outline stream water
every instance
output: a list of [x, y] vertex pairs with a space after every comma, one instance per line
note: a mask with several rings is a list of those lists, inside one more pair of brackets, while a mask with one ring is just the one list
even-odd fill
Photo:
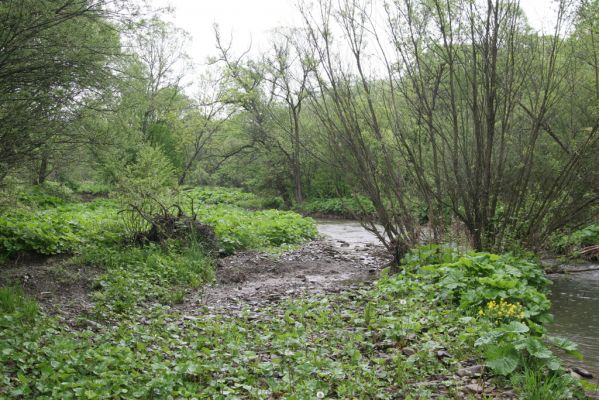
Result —
[[[553, 283], [550, 297], [552, 304], [552, 310], [555, 320], [548, 328], [551, 334], [567, 338], [577, 343], [581, 352], [584, 356], [583, 364], [569, 358], [569, 364], [580, 365], [594, 374], [595, 378], [599, 377], [599, 270], [593, 271], [568, 274], [551, 275]], [[366, 245], [379, 244], [378, 239], [371, 233], [366, 231], [357, 221], [317, 219], [319, 232], [335, 242], [336, 246], [345, 246], [353, 248]]]
[[[583, 367], [592, 372], [596, 379], [599, 375], [599, 270], [593, 271], [554, 275], [550, 276], [553, 282], [550, 298], [552, 303], [552, 312], [556, 321], [548, 327], [551, 334], [568, 338], [577, 343], [580, 351], [584, 355]], [[569, 360], [573, 365], [578, 363], [573, 360]]]
[[337, 245], [342, 244], [347, 244], [351, 247], [370, 244], [380, 244], [380, 243], [376, 236], [362, 227], [359, 222], [350, 220], [320, 219], [316, 219], [319, 233], [334, 241]]

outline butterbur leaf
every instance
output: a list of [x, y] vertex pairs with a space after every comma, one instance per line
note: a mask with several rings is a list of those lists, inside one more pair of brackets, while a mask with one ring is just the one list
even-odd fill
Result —
[[505, 332], [499, 330], [496, 330], [489, 332], [477, 339], [475, 343], [475, 346], [482, 346], [491, 344], [496, 343], [499, 338], [503, 336]]
[[546, 339], [554, 346], [564, 351], [568, 354], [578, 359], [579, 360], [583, 360], [583, 355], [579, 352], [577, 348], [577, 344], [567, 339], [553, 336], [550, 336]]
[[518, 321], [513, 321], [508, 324], [502, 327], [502, 330], [507, 333], [525, 333], [529, 331], [529, 329], [527, 325]]
[[560, 369], [561, 367], [561, 363], [558, 357], [552, 356], [551, 358], [547, 360], [545, 365], [552, 371], [556, 371]]
[[533, 337], [529, 337], [526, 341], [526, 349], [531, 356], [541, 359], [549, 359], [553, 356], [552, 352], [537, 339]]
[[519, 357], [518, 353], [514, 348], [514, 347], [508, 344], [502, 344], [504, 345], [491, 346], [485, 353], [487, 360], [486, 365], [496, 373], [504, 376], [512, 373], [519, 365]]

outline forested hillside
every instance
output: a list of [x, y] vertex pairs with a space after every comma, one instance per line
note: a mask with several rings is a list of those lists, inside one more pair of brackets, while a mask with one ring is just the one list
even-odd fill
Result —
[[[123, 0], [21, 0], [0, 2], [0, 398], [59, 398], [293, 398], [504, 398], [549, 399], [583, 398], [597, 386], [578, 378], [589, 372], [561, 362], [557, 355], [581, 356], [573, 342], [549, 335], [545, 325], [551, 321], [547, 279], [539, 261], [545, 255], [599, 260], [599, 0], [552, 1], [555, 15], [543, 31], [532, 27], [517, 0], [355, 0], [299, 2], [294, 10], [302, 24], [272, 30], [267, 49], [240, 51], [235, 38], [214, 25], [212, 57], [197, 66], [190, 55], [190, 38], [165, 11]], [[321, 236], [314, 218], [358, 220], [375, 241], [351, 243]]]

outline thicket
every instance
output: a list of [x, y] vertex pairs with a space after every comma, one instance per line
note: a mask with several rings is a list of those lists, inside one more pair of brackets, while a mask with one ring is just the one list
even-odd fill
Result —
[[[44, 192], [38, 187], [30, 191], [24, 191], [18, 196], [21, 206], [0, 209], [0, 253], [4, 259], [23, 253], [50, 255], [79, 252], [87, 246], [109, 247], [131, 241], [135, 234], [150, 233], [150, 225], [135, 224], [135, 230], [131, 231], [131, 223], [125, 223], [118, 200], [98, 199], [84, 203], [73, 201], [71, 192], [67, 197], [58, 197]], [[263, 249], [284, 245], [295, 245], [315, 237], [317, 233], [314, 222], [295, 213], [275, 210], [249, 211], [239, 206], [253, 206], [261, 202], [256, 196], [238, 190], [214, 189], [193, 189], [178, 197], [164, 199], [172, 204], [181, 203], [188, 214], [195, 214], [198, 221], [211, 226], [216, 233], [219, 250], [225, 255], [241, 249]], [[197, 242], [203, 238], [177, 238]]]

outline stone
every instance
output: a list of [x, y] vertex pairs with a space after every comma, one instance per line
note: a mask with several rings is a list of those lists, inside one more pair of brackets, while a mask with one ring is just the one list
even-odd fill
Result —
[[593, 378], [593, 374], [587, 370], [583, 368], [579, 367], [575, 367], [574, 366], [573, 371], [582, 377], [589, 379], [591, 379]]
[[457, 375], [461, 377], [480, 376], [485, 368], [481, 365], [475, 365], [473, 366], [468, 367], [464, 368], [460, 368], [457, 372]]
[[450, 355], [447, 351], [443, 350], [439, 350], [438, 352], [437, 350], [436, 356], [440, 359], [442, 359], [446, 357], [450, 357]]
[[482, 393], [483, 391], [483, 387], [480, 385], [475, 383], [471, 383], [473, 384], [466, 385], [466, 389], [471, 392], [474, 393]]
[[416, 350], [411, 347], [406, 347], [402, 349], [402, 353], [407, 356], [410, 356], [416, 354]]

